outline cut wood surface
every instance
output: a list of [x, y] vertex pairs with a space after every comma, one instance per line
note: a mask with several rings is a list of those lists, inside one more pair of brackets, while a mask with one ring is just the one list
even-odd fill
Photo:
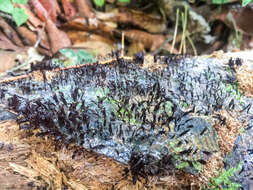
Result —
[[0, 169], [0, 190], [15, 189], [32, 189], [38, 187], [44, 187], [54, 189], [60, 189], [65, 186], [71, 189], [96, 189], [109, 189], [116, 184], [126, 187], [128, 185], [133, 186], [130, 176], [124, 179], [124, 167], [118, 163], [109, 159], [84, 150], [79, 150], [73, 147], [64, 147], [55, 152], [55, 143], [49, 138], [43, 138], [28, 135], [24, 131], [20, 130], [15, 121], [9, 121], [0, 123]]

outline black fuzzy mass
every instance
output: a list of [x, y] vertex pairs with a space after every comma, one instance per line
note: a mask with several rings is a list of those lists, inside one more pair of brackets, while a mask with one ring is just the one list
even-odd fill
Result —
[[29, 121], [30, 129], [39, 128], [43, 135], [47, 134], [67, 144], [74, 143], [85, 148], [112, 158], [122, 163], [129, 164], [134, 175], [160, 175], [166, 173], [173, 167], [182, 168], [191, 173], [197, 173], [199, 168], [195, 166], [205, 164], [212, 153], [218, 151], [217, 136], [213, 128], [212, 117], [215, 111], [222, 109], [230, 109], [232, 100], [236, 110], [240, 106], [235, 94], [236, 90], [226, 88], [234, 85], [234, 71], [226, 71], [225, 67], [229, 68], [216, 59], [179, 58], [171, 56], [159, 58], [161, 69], [151, 70], [142, 66], [143, 62], [143, 55], [137, 55], [135, 59], [138, 63], [120, 58], [108, 64], [94, 64], [57, 71], [53, 77], [48, 80], [44, 73], [44, 80], [40, 81], [29, 78], [0, 84], [0, 102], [6, 104], [11, 109], [23, 116], [23, 120], [19, 123]]

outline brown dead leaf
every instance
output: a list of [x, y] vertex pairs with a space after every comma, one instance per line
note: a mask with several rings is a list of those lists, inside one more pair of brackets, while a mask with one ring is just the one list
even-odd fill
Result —
[[48, 13], [49, 16], [54, 23], [56, 23], [57, 14], [56, 11], [57, 13], [57, 8], [59, 8], [59, 6], [55, 7], [53, 6], [55, 6], [57, 2], [55, 3], [54, 4], [52, 0], [48, 1], [49, 0], [39, 0], [39, 1], [41, 4], [45, 9]]
[[[127, 39], [133, 42], [139, 42], [143, 44], [145, 48], [149, 49], [152, 51], [160, 47], [166, 39], [164, 35], [156, 34], [151, 34], [143, 31], [137, 30], [125, 30], [124, 32]], [[166, 49], [170, 50], [171, 46], [168, 44], [166, 44], [165, 47]]]
[[91, 12], [89, 5], [88, 5], [86, 0], [75, 0], [76, 6], [78, 9], [78, 13], [79, 11], [80, 16], [84, 16], [88, 18], [94, 18], [95, 16], [93, 12]]
[[22, 37], [26, 45], [28, 45], [32, 46], [36, 43], [37, 39], [37, 37], [36, 33], [33, 32], [26, 27], [22, 26], [21, 27], [17, 27], [17, 30], [18, 32]]
[[[4, 72], [10, 69], [15, 66], [16, 62], [15, 61], [17, 58], [17, 56], [20, 52], [21, 54], [20, 50], [16, 51], [0, 51], [0, 73], [3, 72]], [[1, 46], [1, 41], [0, 44]]]
[[94, 32], [99, 32], [104, 34], [105, 33], [112, 33], [115, 28], [112, 27], [107, 25], [100, 21], [95, 18], [93, 19], [87, 19], [83, 17], [78, 17], [68, 21], [65, 25], [64, 23], [63, 28], [69, 29], [72, 30], [91, 31]]
[[76, 13], [75, 9], [72, 5], [68, 0], [62, 0], [62, 3], [63, 9], [67, 19], [68, 19], [76, 15]]
[[114, 47], [109, 45], [109, 44], [106, 43], [101, 41], [85, 41], [87, 42], [78, 43], [74, 44], [73, 47], [82, 48], [80, 49], [85, 49], [89, 52], [93, 54], [99, 55], [101, 56], [105, 56], [112, 52], [114, 49]]
[[145, 30], [151, 33], [161, 33], [165, 32], [166, 28], [167, 28], [165, 22], [164, 22], [160, 19], [153, 17], [142, 12], [137, 11], [130, 9], [125, 8], [121, 8], [119, 9], [112, 11], [114, 12], [108, 13], [97, 12], [96, 16], [97, 18], [105, 21], [109, 21], [127, 24], [133, 25]]
[[27, 5], [17, 4], [18, 7], [24, 9], [26, 13], [28, 16], [28, 22], [34, 26], [36, 28], [43, 25], [42, 23], [34, 14], [30, 9], [29, 5]]
[[40, 47], [37, 47], [37, 50], [40, 54], [50, 56], [50, 57], [54, 55], [53, 54], [50, 50]]
[[92, 34], [87, 32], [81, 31], [70, 31], [67, 33], [74, 47], [78, 48], [85, 49], [91, 53], [93, 54], [94, 53], [97, 55], [105, 56], [109, 54], [113, 50], [115, 49], [115, 42], [111, 40], [100, 35]]
[[132, 56], [137, 53], [140, 52], [146, 51], [145, 50], [144, 45], [140, 42], [135, 42], [131, 43], [128, 47], [128, 56]]
[[106, 37], [100, 35], [94, 34], [88, 32], [82, 31], [68, 31], [67, 33], [73, 44], [80, 43], [88, 41], [99, 41], [109, 44], [110, 46], [114, 46], [114, 43], [116, 43], [108, 38], [104, 38]]
[[20, 47], [23, 47], [23, 43], [22, 42], [13, 28], [7, 24], [3, 18], [1, 16], [0, 18], [0, 27], [4, 34], [15, 44]]
[[38, 18], [44, 22], [46, 22], [49, 18], [48, 12], [47, 11], [40, 2], [39, 0], [32, 0], [30, 1], [32, 6], [33, 6], [34, 10], [35, 13]]
[[12, 43], [5, 35], [5, 34], [0, 31], [0, 49], [9, 50], [18, 50], [19, 48], [19, 47]]
[[66, 33], [58, 29], [54, 23], [49, 19], [48, 19], [46, 23], [46, 29], [50, 42], [52, 52], [55, 53], [60, 49], [66, 47], [70, 46], [71, 44], [71, 42], [69, 38]]
[[17, 30], [21, 37], [23, 37], [23, 39], [26, 45], [33, 46], [34, 46], [39, 39], [40, 39], [38, 48], [37, 49], [38, 51], [44, 55], [52, 55], [50, 51], [50, 48], [48, 39], [46, 35], [45, 31], [43, 31], [43, 29], [38, 28], [37, 30], [39, 34], [39, 36], [34, 32], [25, 27], [21, 26], [22, 27], [17, 27]]
[[61, 13], [61, 9], [59, 5], [57, 0], [50, 0], [50, 2], [56, 11], [57, 15]]
[[234, 20], [235, 25], [236, 29], [240, 31], [245, 34], [249, 35], [253, 35], [253, 27], [252, 23], [253, 11], [253, 6], [247, 6], [243, 7], [240, 7], [234, 10], [232, 10], [230, 11]]
[[47, 34], [45, 30], [45, 27], [40, 28], [40, 27], [36, 29], [36, 31], [38, 34], [37, 40], [40, 39], [40, 46], [45, 49], [50, 50], [50, 46], [49, 41]]

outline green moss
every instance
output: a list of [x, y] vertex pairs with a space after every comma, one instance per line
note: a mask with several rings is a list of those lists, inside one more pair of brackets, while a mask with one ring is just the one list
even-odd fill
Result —
[[185, 109], [189, 108], [190, 105], [186, 102], [184, 101], [180, 101], [179, 104], [181, 108]]
[[172, 106], [173, 106], [171, 102], [169, 101], [168, 100], [165, 104], [165, 111], [168, 116], [171, 116], [173, 114], [172, 110]]
[[236, 83], [232, 85], [233, 84], [228, 84], [225, 86], [225, 90], [226, 92], [230, 92], [234, 97], [235, 95], [235, 98], [241, 103], [239, 104], [243, 104], [243, 100], [240, 98], [242, 98], [242, 94], [239, 89], [239, 84], [237, 81]]
[[65, 48], [58, 51], [63, 55], [69, 59], [65, 61], [64, 64], [65, 68], [67, 66], [72, 66], [85, 63], [92, 63], [96, 61], [96, 60], [93, 55], [88, 52], [84, 50], [75, 51], [71, 49], [69, 49]]
[[190, 105], [185, 102], [183, 105], [184, 108], [188, 108], [189, 106]]
[[176, 166], [177, 169], [182, 169], [189, 166], [189, 163], [187, 162], [183, 162], [177, 165]]
[[169, 144], [174, 151], [179, 153], [180, 152], [184, 150], [180, 147], [176, 147], [176, 143], [173, 141], [172, 140]]
[[237, 166], [238, 167], [234, 167], [227, 170], [223, 170], [223, 172], [218, 176], [214, 178], [210, 179], [209, 185], [208, 185], [207, 189], [216, 190], [220, 189], [222, 186], [223, 185], [226, 187], [221, 189], [226, 190], [234, 190], [238, 189], [241, 185], [237, 183], [232, 182], [230, 179], [234, 174], [235, 172], [241, 170], [242, 165], [241, 161]]
[[198, 162], [193, 162], [193, 165], [196, 170], [201, 171], [202, 171], [202, 164]]

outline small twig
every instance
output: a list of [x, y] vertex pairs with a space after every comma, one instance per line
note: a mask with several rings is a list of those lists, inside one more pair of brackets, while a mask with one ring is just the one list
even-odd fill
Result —
[[[179, 50], [180, 55], [182, 53], [182, 49], [184, 37], [184, 31], [182, 33], [180, 45]], [[182, 12], [181, 16], [182, 24], [184, 30], [184, 18], [183, 13]]]
[[176, 20], [175, 29], [173, 37], [172, 47], [171, 48], [170, 53], [173, 53], [176, 39], [178, 27], [179, 13], [179, 9], [177, 9], [176, 16]]
[[197, 56], [197, 51], [195, 46], [192, 40], [188, 31], [186, 31], [186, 36], [189, 41], [190, 45], [191, 45], [194, 52], [194, 55]]
[[187, 6], [185, 6], [185, 11], [186, 12], [182, 13], [181, 17], [182, 15], [182, 19], [183, 31], [182, 37], [179, 50], [180, 54], [182, 52], [182, 48], [183, 48], [183, 52], [185, 55], [186, 51], [185, 39], [186, 35], [184, 34], [186, 34], [187, 18]]
[[[238, 41], [240, 32], [236, 26], [235, 19], [231, 19], [232, 21], [233, 26], [235, 31], [236, 41]], [[229, 16], [231, 16], [232, 18], [231, 12]]]
[[124, 40], [125, 36], [124, 32], [122, 32], [122, 37], [121, 41], [122, 39], [121, 46], [121, 57], [124, 57], [124, 44], [125, 38]]
[[155, 3], [150, 2], [152, 3], [150, 3], [145, 6], [139, 9], [142, 11], [143, 11], [155, 5], [153, 4]]
[[38, 29], [37, 30], [38, 35], [36, 43], [34, 45], [35, 50], [39, 45], [41, 41], [43, 33], [45, 26], [44, 22], [41, 29], [40, 28]]

